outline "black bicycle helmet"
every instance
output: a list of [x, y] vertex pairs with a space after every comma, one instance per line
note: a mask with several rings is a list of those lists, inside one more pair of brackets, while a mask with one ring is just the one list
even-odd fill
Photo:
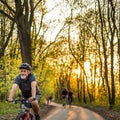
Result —
[[22, 69], [31, 70], [31, 66], [27, 63], [22, 63], [19, 68], [20, 69]]

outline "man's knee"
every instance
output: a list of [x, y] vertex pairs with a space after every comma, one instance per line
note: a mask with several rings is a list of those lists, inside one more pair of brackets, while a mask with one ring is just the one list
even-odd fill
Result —
[[38, 105], [38, 101], [36, 100], [35, 100], [30, 103], [33, 105]]

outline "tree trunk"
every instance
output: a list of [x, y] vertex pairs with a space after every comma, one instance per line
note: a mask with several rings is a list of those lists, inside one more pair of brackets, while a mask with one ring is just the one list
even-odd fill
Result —
[[[111, 51], [111, 97], [112, 95], [110, 104], [111, 108], [114, 104], [115, 106], [115, 88], [114, 73], [114, 66], [113, 68], [114, 64], [114, 44], [115, 32], [117, 29], [116, 24], [115, 20], [116, 22], [115, 17], [115, 6], [113, 5], [113, 1], [109, 1], [108, 8], [108, 18], [111, 18], [109, 19], [108, 19], [109, 27], [111, 35], [110, 45]], [[110, 7], [109, 5], [110, 3]]]
[[108, 76], [108, 68], [107, 64], [108, 66], [107, 62], [107, 58], [106, 47], [105, 40], [106, 40], [104, 36], [104, 27], [103, 18], [101, 10], [100, 1], [98, 0], [98, 4], [99, 14], [101, 25], [101, 30], [102, 44], [103, 48], [104, 60], [104, 78], [106, 82], [108, 92], [107, 90], [108, 94], [108, 98], [109, 102], [110, 105], [111, 99], [110, 86], [109, 87]]
[[32, 54], [31, 49], [32, 45], [31, 47], [31, 42], [30, 33], [26, 33], [26, 30], [23, 30], [18, 27], [18, 34], [21, 48], [22, 62], [26, 62], [30, 64], [31, 66], [32, 64], [32, 55], [31, 57]]
[[[26, 62], [30, 64], [31, 66], [32, 64], [32, 57], [31, 46], [32, 48], [31, 44], [31, 40], [30, 36], [31, 30], [30, 31], [32, 22], [30, 19], [31, 18], [32, 20], [33, 16], [33, 11], [31, 11], [30, 15], [32, 16], [29, 16], [29, 9], [28, 0], [24, 1], [24, 8], [25, 6], [24, 10], [23, 7], [21, 3], [21, 1], [15, 0], [16, 12], [15, 17], [16, 25], [17, 23], [18, 35], [20, 43], [21, 50], [22, 62]], [[25, 11], [25, 15], [24, 13]]]

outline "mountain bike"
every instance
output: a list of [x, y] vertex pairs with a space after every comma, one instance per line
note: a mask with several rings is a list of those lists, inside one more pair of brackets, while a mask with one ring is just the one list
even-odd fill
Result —
[[13, 100], [12, 103], [17, 104], [19, 101], [20, 103], [20, 110], [18, 114], [15, 119], [16, 120], [35, 120], [35, 116], [32, 110], [32, 106], [30, 102], [29, 103], [28, 99], [22, 98], [23, 99]]
[[65, 108], [67, 104], [67, 96], [63, 96], [63, 107]]
[[68, 97], [68, 101], [69, 107], [71, 106], [72, 102], [72, 97]]

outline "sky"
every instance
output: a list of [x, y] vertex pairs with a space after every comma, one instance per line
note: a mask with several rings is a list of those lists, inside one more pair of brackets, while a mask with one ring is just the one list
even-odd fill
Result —
[[46, 4], [48, 8], [48, 11], [50, 11], [47, 15], [46, 13], [45, 20], [48, 24], [50, 21], [50, 20], [53, 21], [52, 24], [49, 24], [51, 29], [51, 33], [49, 30], [49, 35], [50, 33], [49, 37], [47, 33], [47, 39], [52, 40], [54, 40], [56, 36], [56, 35], [62, 27], [66, 17], [68, 17], [70, 13], [70, 11], [67, 5], [65, 3], [64, 4], [62, 0], [47, 0], [47, 4]]
[[[71, 12], [70, 7], [70, 5], [74, 7], [73, 5], [73, 1], [75, 0], [51, 0], [47, 0], [46, 4], [48, 9], [48, 11], [51, 11], [47, 14], [46, 15], [45, 20], [48, 24], [50, 21], [50, 20], [55, 22], [52, 22], [52, 24], [49, 24], [50, 28], [50, 30], [46, 35], [46, 39], [50, 41], [54, 41], [55, 38], [57, 34], [60, 30], [62, 27], [64, 23], [65, 20], [66, 22], [66, 18], [70, 16]], [[82, 14], [82, 12], [85, 12], [83, 8], [82, 11], [79, 6], [78, 9], [76, 7], [73, 12], [74, 12], [73, 15], [78, 14], [78, 13]], [[82, 0], [83, 1], [85, 1], [87, 2], [83, 2], [83, 7], [86, 3], [86, 5], [89, 4], [93, 4], [93, 1], [95, 0]], [[76, 39], [75, 35], [76, 34], [71, 32], [71, 37], [73, 34], [73, 39]], [[81, 1], [81, 0], [79, 0], [80, 3]], [[67, 1], [69, 2], [67, 3], [66, 1]]]
[[[70, 8], [70, 4], [73, 4], [73, 2], [70, 2], [75, 0], [69, 0], [68, 1], [69, 3], [68, 5], [66, 1], [68, 0], [65, 0], [45, 0], [47, 1], [46, 4], [48, 12], [47, 15], [46, 13], [44, 19], [45, 23], [49, 24], [49, 30], [46, 32], [45, 37], [47, 41], [54, 41], [56, 36], [62, 27], [63, 27], [64, 21], [66, 21], [66, 18], [70, 16], [70, 12], [71, 12]], [[74, 12], [73, 15], [78, 14], [78, 13], [82, 14], [83, 11], [84, 13], [83, 9], [81, 9], [83, 10], [79, 9], [81, 7], [77, 7], [79, 8], [77, 9], [75, 8], [73, 12]], [[76, 34], [71, 32], [71, 36], [75, 37], [72, 39], [76, 39], [75, 35]], [[92, 1], [94, 0], [90, 0]]]

